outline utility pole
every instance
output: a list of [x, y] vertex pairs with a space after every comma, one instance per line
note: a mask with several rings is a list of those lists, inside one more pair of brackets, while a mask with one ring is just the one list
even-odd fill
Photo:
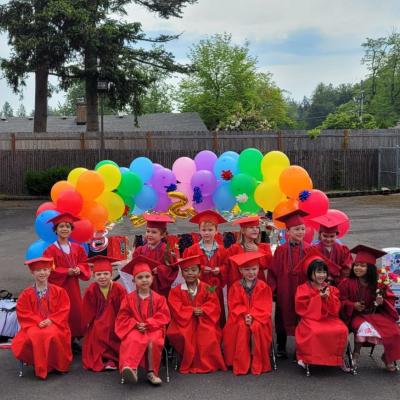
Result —
[[361, 88], [360, 93], [360, 121], [362, 125], [363, 120], [363, 116], [364, 98], [364, 93], [363, 84], [363, 80], [361, 80], [360, 87]]

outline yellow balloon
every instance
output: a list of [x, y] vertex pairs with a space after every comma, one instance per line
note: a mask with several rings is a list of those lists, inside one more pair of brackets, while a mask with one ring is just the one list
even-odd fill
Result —
[[105, 164], [103, 165], [97, 169], [97, 172], [102, 176], [104, 180], [105, 188], [104, 190], [110, 192], [116, 189], [119, 185], [121, 181], [121, 173], [118, 167], [114, 165], [110, 164]]
[[121, 218], [125, 211], [125, 204], [122, 198], [117, 194], [113, 192], [104, 192], [95, 200], [106, 208], [108, 212], [108, 221], [113, 222]]
[[263, 158], [261, 162], [261, 170], [265, 181], [270, 175], [276, 176], [276, 174], [280, 174], [283, 170], [290, 166], [290, 161], [286, 154], [282, 152], [278, 151], [271, 151], [266, 154]]
[[283, 194], [280, 189], [279, 181], [274, 182], [263, 182], [258, 185], [254, 193], [254, 199], [256, 203], [266, 211], [273, 211], [278, 204], [285, 198]]
[[89, 170], [83, 167], [77, 167], [70, 171], [66, 180], [74, 186], [76, 186], [77, 181], [81, 174]]

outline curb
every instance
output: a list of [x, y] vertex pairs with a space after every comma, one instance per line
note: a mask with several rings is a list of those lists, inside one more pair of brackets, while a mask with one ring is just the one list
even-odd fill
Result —
[[46, 200], [50, 201], [50, 200], [49, 196], [40, 196], [20, 195], [0, 195], [0, 201], [23, 201], [42, 200]]
[[384, 188], [379, 190], [375, 189], [368, 190], [350, 191], [326, 192], [327, 197], [330, 198], [351, 197], [360, 196], [381, 195], [388, 195], [393, 194], [400, 193], [400, 188], [396, 189], [392, 189]]

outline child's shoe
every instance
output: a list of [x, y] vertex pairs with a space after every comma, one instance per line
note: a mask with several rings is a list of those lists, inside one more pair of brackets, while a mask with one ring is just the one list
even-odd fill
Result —
[[160, 385], [162, 384], [162, 380], [152, 372], [148, 372], [147, 374], [147, 378], [149, 382], [153, 385]]

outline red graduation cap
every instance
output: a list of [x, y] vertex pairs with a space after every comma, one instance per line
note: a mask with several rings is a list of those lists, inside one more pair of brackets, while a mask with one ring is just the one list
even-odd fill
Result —
[[145, 213], [143, 216], [147, 223], [147, 227], [151, 228], [166, 229], [167, 225], [167, 223], [173, 223], [174, 221], [173, 219], [166, 215], [152, 214]]
[[200, 266], [202, 261], [203, 256], [199, 255], [196, 255], [192, 256], [181, 259], [174, 264], [175, 265], [179, 265], [179, 267], [183, 270], [190, 267], [195, 266]]
[[308, 213], [299, 209], [292, 211], [277, 218], [275, 219], [281, 222], [285, 223], [287, 229], [291, 228], [292, 227], [304, 224], [304, 219], [302, 218], [310, 214], [308, 214]]
[[247, 252], [243, 253], [237, 254], [228, 258], [239, 268], [246, 268], [255, 266], [259, 265], [259, 260], [263, 257], [265, 257], [265, 254], [258, 252]]
[[80, 220], [79, 218], [71, 214], [66, 212], [54, 217], [48, 221], [48, 223], [52, 222], [54, 226], [55, 226], [63, 222], [69, 223], [69, 224], [73, 225], [73, 223]]
[[232, 225], [240, 225], [241, 228], [245, 228], [257, 226], [258, 227], [260, 223], [260, 217], [258, 216], [250, 216], [246, 217], [240, 218], [232, 222]]
[[23, 263], [28, 266], [32, 272], [33, 271], [39, 269], [47, 268], [50, 269], [54, 269], [54, 258], [40, 257], [35, 259], [27, 260]]
[[220, 215], [220, 214], [212, 210], [206, 210], [204, 211], [199, 213], [192, 217], [189, 221], [190, 222], [199, 224], [199, 225], [204, 222], [209, 222], [215, 225], [217, 225], [228, 222]]
[[329, 275], [336, 277], [340, 276], [341, 268], [338, 264], [334, 263], [319, 252], [317, 248], [312, 248], [299, 262], [295, 267], [293, 271], [302, 272], [306, 275], [308, 268], [313, 261], [319, 260], [323, 262], [327, 265], [328, 269]]
[[88, 263], [90, 263], [94, 265], [92, 271], [95, 272], [112, 272], [112, 263], [114, 263], [120, 261], [120, 260], [110, 257], [101, 255], [97, 255], [87, 259]]
[[141, 255], [136, 257], [135, 257], [121, 269], [121, 271], [129, 274], [135, 276], [140, 273], [145, 271], [151, 273], [152, 269], [158, 266], [159, 262], [151, 259], [147, 257]]
[[319, 230], [319, 232], [330, 233], [337, 233], [338, 231], [338, 226], [344, 222], [346, 221], [344, 217], [333, 217], [330, 215], [326, 214], [321, 216], [310, 219], [320, 225]]
[[352, 251], [350, 252], [356, 254], [354, 261], [354, 263], [365, 263], [369, 264], [376, 265], [376, 263], [377, 259], [387, 254], [386, 252], [376, 249], [363, 245], [358, 245], [349, 251]]

